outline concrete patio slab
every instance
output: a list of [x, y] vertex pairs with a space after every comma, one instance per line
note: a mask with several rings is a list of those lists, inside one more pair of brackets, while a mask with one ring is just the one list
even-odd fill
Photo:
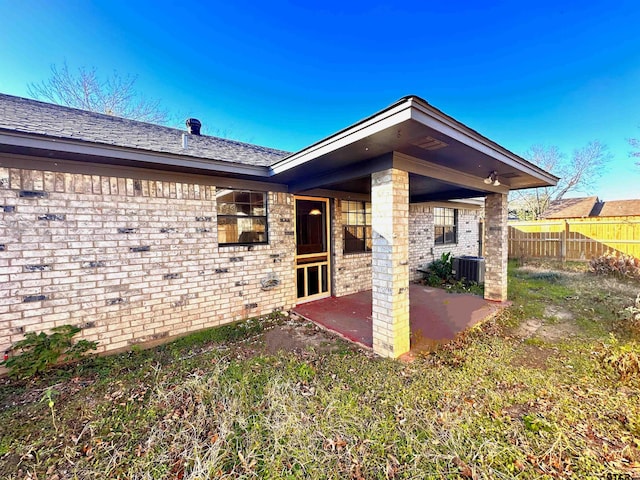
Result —
[[[435, 345], [455, 338], [457, 334], [496, 314], [505, 304], [490, 302], [476, 295], [451, 293], [441, 289], [415, 284], [411, 284], [410, 289], [411, 352], [431, 351]], [[372, 295], [371, 290], [341, 297], [332, 297], [302, 304], [295, 307], [294, 312], [303, 317], [339, 334], [349, 340], [370, 348], [373, 344], [372, 325]]]

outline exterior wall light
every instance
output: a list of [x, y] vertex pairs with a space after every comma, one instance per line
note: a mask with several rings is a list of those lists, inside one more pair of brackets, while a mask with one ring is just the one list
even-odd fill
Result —
[[493, 186], [500, 186], [501, 184], [499, 180], [498, 181], [498, 176], [497, 171], [492, 171], [487, 178], [484, 179], [484, 183], [488, 185], [493, 183]]

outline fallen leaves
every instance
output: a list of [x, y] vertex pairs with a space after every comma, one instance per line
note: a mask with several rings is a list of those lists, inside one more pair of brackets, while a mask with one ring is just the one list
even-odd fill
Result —
[[346, 447], [348, 443], [339, 435], [334, 438], [326, 439], [325, 440], [323, 447], [325, 450], [329, 450], [333, 452], [340, 451]]
[[459, 471], [459, 475], [465, 478], [475, 479], [478, 478], [474, 470], [465, 462], [458, 457], [453, 458], [453, 463], [458, 467]]
[[[527, 361], [514, 367], [511, 359], [540, 351], [540, 347], [524, 349], [513, 339], [474, 331], [436, 352], [407, 365], [350, 350], [339, 355], [311, 351], [259, 356], [260, 346], [245, 344], [222, 348], [193, 347], [187, 352], [159, 351], [159, 361], [122, 365], [122, 374], [83, 390], [79, 395], [68, 393], [56, 406], [64, 417], [63, 438], [50, 431], [42, 404], [14, 408], [2, 418], [14, 427], [25, 423], [25, 433], [18, 437], [11, 429], [0, 430], [0, 447], [18, 451], [0, 454], [0, 469], [9, 470], [9, 457], [36, 478], [70, 478], [73, 474], [109, 478], [130, 478], [152, 472], [162, 478], [272, 478], [276, 476], [295, 478], [397, 479], [402, 478], [584, 478], [589, 473], [640, 471], [640, 422], [637, 384], [615, 384], [592, 367], [597, 364], [593, 343], [558, 345], [551, 351], [544, 371]], [[68, 385], [77, 386], [83, 382], [72, 377]], [[152, 367], [162, 361], [162, 371]], [[11, 437], [7, 448], [1, 441]]]

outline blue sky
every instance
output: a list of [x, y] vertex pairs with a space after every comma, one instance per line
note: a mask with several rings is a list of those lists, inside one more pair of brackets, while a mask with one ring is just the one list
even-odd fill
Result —
[[640, 137], [640, 3], [633, 1], [550, 2], [546, 1], [444, 2], [308, 2], [297, 1], [245, 2], [241, 0], [218, 2], [118, 1], [0, 1], [0, 92], [27, 97], [27, 84], [48, 78], [51, 64], [96, 67], [102, 73], [138, 74], [137, 88], [147, 96], [159, 99], [176, 118], [198, 117], [209, 134], [222, 133], [236, 139], [287, 150], [297, 150], [387, 106], [402, 96], [414, 94], [520, 155], [532, 144], [556, 145], [568, 154], [595, 138], [608, 145], [614, 158], [593, 193], [606, 200], [640, 197], [640, 170], [629, 156], [628, 137]]

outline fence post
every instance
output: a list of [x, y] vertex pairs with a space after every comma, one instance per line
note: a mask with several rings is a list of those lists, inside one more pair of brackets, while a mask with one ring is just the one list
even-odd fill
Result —
[[567, 249], [569, 229], [569, 224], [567, 219], [564, 219], [564, 227], [561, 233], [561, 259], [562, 263], [565, 263], [567, 259]]

